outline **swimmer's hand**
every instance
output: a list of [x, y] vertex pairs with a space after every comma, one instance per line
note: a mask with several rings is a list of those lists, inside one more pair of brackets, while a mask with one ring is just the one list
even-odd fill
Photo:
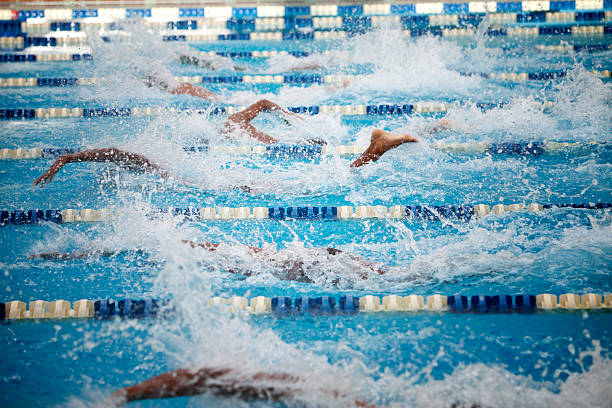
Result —
[[56, 173], [65, 165], [71, 161], [70, 155], [65, 155], [58, 158], [55, 162], [44, 174], [34, 181], [34, 185], [38, 185], [42, 188], [45, 185], [51, 182]]

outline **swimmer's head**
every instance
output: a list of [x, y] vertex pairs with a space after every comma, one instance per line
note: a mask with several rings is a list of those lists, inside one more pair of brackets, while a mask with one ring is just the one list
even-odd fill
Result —
[[169, 87], [169, 84], [154, 75], [149, 74], [144, 76], [143, 81], [147, 87], [152, 88], [156, 88], [163, 91], [168, 91]]

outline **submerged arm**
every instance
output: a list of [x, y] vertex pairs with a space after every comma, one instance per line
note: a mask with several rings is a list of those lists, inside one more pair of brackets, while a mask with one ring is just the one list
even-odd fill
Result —
[[44, 174], [34, 181], [34, 184], [38, 184], [42, 187], [50, 182], [58, 171], [65, 165], [72, 162], [83, 162], [87, 161], [98, 162], [113, 162], [124, 168], [137, 171], [157, 173], [163, 178], [168, 178], [169, 174], [158, 165], [141, 155], [134, 153], [127, 152], [114, 148], [103, 148], [101, 149], [92, 149], [65, 155], [58, 158], [55, 162]]
[[[219, 243], [207, 242], [198, 242], [186, 240], [181, 240], [181, 242], [182, 242], [189, 245], [193, 248], [197, 248], [197, 247], [206, 249], [209, 251], [213, 252], [217, 250], [220, 245]], [[251, 246], [246, 246], [254, 253], [258, 253], [262, 251], [263, 249], [259, 247]]]
[[[228, 378], [218, 382], [210, 381], [231, 373], [231, 369], [205, 368], [196, 371], [181, 369], [168, 372], [157, 376], [138, 384], [120, 389], [112, 395], [119, 402], [127, 402], [148, 399], [153, 399], [196, 395], [208, 392], [219, 396], [230, 397], [236, 396], [245, 399], [259, 399], [271, 401], [277, 401], [284, 397], [291, 396], [290, 390], [269, 386], [249, 384], [233, 378]], [[252, 376], [251, 381], [259, 381], [270, 380], [278, 382], [293, 383], [298, 382], [297, 378], [287, 374], [273, 374], [259, 373]]]
[[175, 88], [168, 91], [171, 92], [169, 93], [180, 95], [186, 94], [192, 96], [201, 98], [210, 101], [215, 101], [219, 99], [219, 95], [216, 94], [200, 86], [198, 86], [188, 83], [182, 83]]
[[29, 259], [36, 259], [36, 258], [48, 260], [63, 260], [82, 259], [95, 256], [106, 257], [110, 257], [118, 254], [123, 251], [95, 250], [83, 250], [76, 252], [71, 253], [51, 252], [44, 252], [40, 253], [32, 254], [27, 257]]
[[[208, 392], [221, 397], [236, 397], [248, 400], [257, 399], [267, 401], [280, 401], [291, 398], [295, 393], [301, 391], [292, 385], [302, 381], [299, 377], [286, 373], [268, 373], [260, 372], [243, 379], [228, 376], [233, 370], [225, 368], [205, 368], [196, 371], [183, 369], [176, 370], [165, 373], [138, 384], [120, 389], [113, 394], [114, 400], [120, 404], [132, 401], [147, 399], [153, 399], [196, 395]], [[372, 404], [359, 400], [353, 400], [353, 406], [374, 408]], [[332, 391], [332, 398], [337, 399], [342, 396], [336, 391]], [[260, 384], [267, 381], [269, 385]]]
[[[377, 264], [366, 259], [359, 255], [347, 252], [331, 247], [328, 247], [324, 249], [330, 254], [334, 256], [338, 254], [344, 253], [351, 259], [359, 263], [366, 268], [381, 275], [386, 273], [385, 269], [381, 268]], [[362, 275], [362, 279], [367, 279], [367, 275]]]

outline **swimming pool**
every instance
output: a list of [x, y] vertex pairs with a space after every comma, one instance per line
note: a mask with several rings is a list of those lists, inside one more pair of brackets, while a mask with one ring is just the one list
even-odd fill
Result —
[[[559, 205], [611, 203], [611, 92], [609, 79], [599, 74], [612, 66], [609, 34], [563, 36], [576, 50], [560, 52], [540, 46], [563, 44], [558, 35], [528, 37], [484, 35], [456, 38], [435, 35], [409, 36], [400, 28], [382, 28], [341, 39], [316, 40], [184, 42], [164, 41], [133, 23], [121, 27], [132, 36], [131, 42], [90, 41], [89, 48], [61, 50], [92, 56], [91, 60], [11, 62], [0, 64], [1, 78], [100, 78], [98, 85], [2, 87], [3, 110], [53, 108], [130, 109], [127, 115], [55, 116], [1, 121], [4, 148], [78, 148], [115, 146], [150, 157], [183, 181], [167, 181], [98, 163], [70, 163], [43, 189], [31, 185], [54, 161], [48, 158], [0, 160], [0, 209], [10, 211], [40, 209], [113, 209], [113, 219], [107, 222], [7, 223], [1, 229], [2, 300], [158, 299], [172, 304], [158, 319], [12, 319], [2, 326], [0, 400], [4, 406], [105, 406], [105, 397], [116, 389], [172, 369], [206, 364], [237, 367], [242, 371], [290, 372], [305, 378], [304, 390], [287, 405], [345, 405], [348, 401], [329, 399], [328, 387], [375, 404], [395, 406], [449, 406], [456, 404], [491, 406], [610, 406], [611, 309], [520, 310], [513, 313], [441, 311], [351, 313], [322, 311], [256, 314], [234, 313], [206, 304], [211, 297], [291, 297], [293, 306], [302, 297], [443, 295], [604, 294], [611, 293], [612, 238], [610, 210], [563, 207]], [[240, 154], [238, 147], [260, 145], [245, 137], [218, 137], [219, 124], [226, 114], [212, 114], [206, 101], [147, 88], [140, 79], [153, 66], [178, 76], [239, 77], [256, 74], [295, 76], [356, 75], [346, 88], [327, 83], [204, 83], [227, 102], [217, 106], [244, 106], [264, 97], [287, 107], [377, 106], [364, 114], [318, 113], [287, 124], [268, 114], [253, 123], [288, 145], [310, 146], [303, 142], [317, 137], [330, 145], [366, 145], [374, 128], [414, 133], [423, 143], [399, 146], [368, 167], [349, 169], [355, 155]], [[366, 206], [403, 206], [401, 218], [301, 219], [192, 219], [172, 215], [170, 208], [248, 208]], [[436, 206], [494, 204], [556, 205], [539, 211], [520, 210], [469, 218], [416, 216], [405, 208], [436, 210]], [[300, 258], [310, 283], [292, 280], [275, 265], [259, 261], [243, 245], [275, 247]], [[245, 71], [211, 71], [179, 63], [176, 56], [190, 52], [194, 50], [243, 53], [232, 60]], [[136, 406], [267, 406], [262, 402], [245, 402], [206, 395], [132, 404]], [[385, 275], [367, 274], [345, 258], [320, 258], [307, 249], [331, 246], [388, 266]], [[475, 148], [475, 143], [581, 143], [526, 155]], [[69, 260], [27, 259], [31, 253], [84, 251], [112, 251], [112, 255]], [[490, 77], [491, 73], [564, 72], [559, 78], [516, 81]], [[215, 253], [189, 247], [180, 240], [230, 243]], [[445, 115], [455, 124], [455, 129], [430, 134], [431, 123]], [[303, 51], [301, 56], [253, 57], [252, 51]], [[385, 107], [412, 105], [410, 114], [395, 114]], [[443, 105], [443, 112], [425, 112], [428, 101]], [[132, 114], [146, 107], [163, 108], [155, 114]], [[209, 151], [189, 152], [184, 147], [209, 145]], [[519, 27], [548, 27], [538, 20]], [[252, 187], [251, 193], [232, 188], [241, 184]], [[456, 148], [458, 143], [472, 144], [467, 152]], [[492, 33], [486, 24], [474, 31]]]

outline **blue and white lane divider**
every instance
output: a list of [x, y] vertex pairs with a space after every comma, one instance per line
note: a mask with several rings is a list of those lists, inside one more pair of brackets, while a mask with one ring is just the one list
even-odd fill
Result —
[[[424, 297], [420, 295], [389, 295], [381, 297], [373, 295], [357, 296], [344, 295], [339, 297], [327, 296], [312, 297], [306, 296], [292, 298], [283, 296], [273, 297], [256, 296], [250, 299], [236, 296], [229, 298], [214, 297], [207, 299], [206, 306], [221, 308], [233, 313], [270, 314], [280, 315], [295, 314], [342, 314], [388, 312], [410, 312], [499, 313], [549, 311], [557, 309], [582, 311], [587, 310], [612, 310], [612, 294], [603, 295], [591, 293], [580, 295], [566, 292], [558, 297], [554, 294], [484, 295], [460, 295], [448, 296], [437, 294]], [[12, 301], [0, 304], [0, 320], [6, 320], [80, 318], [94, 318], [100, 320], [115, 318], [137, 318], [167, 316], [177, 312], [170, 300], [142, 299], [127, 299], [119, 300], [103, 299], [97, 300], [81, 299], [71, 303], [65, 300], [46, 301], [38, 300], [30, 302]]]
[[[543, 205], [535, 203], [528, 204], [517, 203], [515, 204], [497, 204], [490, 206], [485, 204], [469, 205], [396, 205], [387, 207], [382, 205], [334, 206], [244, 207], [227, 207], [179, 208], [159, 209], [146, 213], [147, 217], [158, 217], [168, 215], [191, 221], [238, 220], [321, 220], [325, 221], [377, 219], [401, 219], [435, 221], [441, 220], [467, 222], [474, 218], [479, 218], [492, 214], [500, 215], [509, 212], [525, 211], [534, 212], [555, 208], [566, 208], [592, 210], [606, 210], [612, 207], [612, 203], [548, 204]], [[42, 222], [65, 223], [98, 222], [111, 221], [121, 215], [122, 209], [59, 209], [45, 210], [37, 209], [33, 210], [0, 210], [0, 225], [18, 225], [37, 224]]]
[[[0, 108], [0, 120], [21, 120], [47, 118], [104, 117], [117, 117], [158, 115], [166, 112], [171, 113], [206, 114], [226, 114], [230, 115], [246, 108], [245, 106], [212, 106], [207, 109], [182, 109], [155, 107], [136, 107], [132, 108], [124, 107], [55, 108]], [[424, 101], [410, 104], [350, 105], [323, 105], [286, 107], [290, 112], [313, 115], [333, 113], [345, 115], [388, 115], [395, 116], [408, 115], [416, 113], [445, 113], [452, 107], [461, 106], [461, 101], [449, 102]], [[506, 106], [506, 102], [479, 102], [474, 105], [483, 110], [489, 110]], [[551, 109], [554, 105], [554, 101], [541, 102], [542, 109]]]
[[[364, 145], [290, 145], [278, 143], [271, 145], [243, 145], [239, 146], [225, 145], [211, 145], [187, 146], [183, 147], [184, 151], [191, 153], [200, 153], [211, 152], [240, 155], [259, 155], [271, 158], [280, 158], [313, 159], [325, 155], [355, 156], [360, 154], [368, 147]], [[569, 152], [587, 150], [600, 146], [607, 146], [607, 142], [503, 142], [497, 143], [479, 142], [451, 143], [437, 142], [429, 145], [434, 149], [451, 153], [461, 153], [465, 154], [478, 153], [498, 155], [513, 155], [536, 156], [561, 152]], [[13, 149], [3, 148], [0, 152], [0, 160], [35, 159], [51, 159], [83, 150], [85, 148], [17, 148]]]
[[[0, 54], [0, 63], [38, 62], [61, 61], [89, 61], [93, 60], [92, 54], [64, 53], [38, 53], [36, 54]], [[205, 52], [199, 52], [203, 57], [212, 56], [228, 57], [233, 59], [244, 58], [267, 58], [279, 55], [289, 55], [298, 58], [308, 57], [311, 53], [304, 51], [288, 51], [266, 50], [255, 50], [253, 51], [223, 51], [217, 52], [213, 51]], [[183, 56], [187, 61], [193, 57], [190, 56]]]
[[[340, 83], [344, 81], [364, 78], [364, 75], [329, 75], [311, 74], [307, 75], [299, 74], [269, 75], [257, 75], [199, 76], [175, 76], [175, 80], [180, 83], [235, 83], [258, 84], [287, 84], [300, 85]], [[36, 77], [0, 77], [0, 87], [56, 87], [97, 85], [104, 81], [104, 78], [51, 77], [46, 78]], [[541, 71], [539, 72], [494, 72], [486, 74], [480, 73], [460, 73], [466, 76], [479, 76], [490, 79], [513, 82], [551, 80], [567, 77], [567, 71]], [[610, 70], [591, 70], [592, 74], [601, 78], [609, 78], [611, 74]]]
[[[365, 14], [327, 14], [319, 16], [305, 15], [300, 16], [270, 15], [259, 16], [250, 14], [241, 16], [233, 15], [226, 9], [224, 13], [213, 18], [203, 18], [202, 14], [182, 16], [178, 13], [155, 18], [144, 14], [140, 16], [142, 24], [154, 30], [184, 32], [209, 29], [221, 30], [234, 33], [247, 33], [273, 31], [305, 31], [309, 29], [343, 29], [349, 31], [367, 30], [384, 25], [399, 28], [414, 29], [428, 27], [477, 27], [482, 21], [487, 10], [483, 9], [477, 12], [469, 12], [467, 3], [454, 4], [456, 11], [447, 13], [440, 3], [415, 5], [400, 4], [397, 12], [392, 12], [388, 5], [383, 13]], [[609, 21], [610, 17], [601, 1], [589, 1], [588, 10], [573, 11], [569, 6], [547, 12], [549, 9], [547, 1], [539, 1], [537, 11], [532, 6], [525, 9], [514, 7], [495, 13], [495, 7], [488, 3], [492, 25], [534, 23], [538, 24], [599, 23]], [[99, 28], [105, 31], [120, 30], [122, 26], [116, 22], [124, 18], [117, 15], [110, 18], [86, 18], [73, 22], [44, 17], [26, 19], [22, 24], [14, 25], [14, 21], [9, 21], [0, 30], [4, 35], [18, 35], [26, 33], [73, 32], [86, 31], [88, 27]], [[191, 18], [184, 21], [184, 17]]]
[[[199, 42], [220, 41], [273, 41], [342, 39], [366, 32], [372, 28], [368, 27], [349, 27], [302, 31], [298, 30], [259, 32], [232, 32], [225, 30], [229, 33], [220, 34], [206, 30], [188, 31], [184, 34], [162, 36], [163, 41]], [[484, 34], [489, 37], [507, 37], [568, 36], [606, 36], [612, 34], [612, 24], [585, 25], [567, 24], [560, 25], [530, 26], [506, 26], [498, 28], [489, 28]], [[0, 36], [0, 48], [22, 50], [31, 47], [48, 47], [85, 46], [89, 43], [86, 35], [82, 34], [77, 37], [62, 36], [56, 37], [25, 37], [21, 36], [7, 37]], [[414, 38], [428, 35], [449, 38], [468, 37], [475, 36], [476, 28], [445, 28], [438, 26], [427, 26], [423, 28], [406, 28], [402, 30], [403, 36]], [[129, 40], [127, 33], [119, 32], [113, 37], [113, 41], [122, 41]], [[103, 37], [104, 40], [111, 41], [111, 37]]]
[[[242, 33], [318, 29], [332, 29], [363, 30], [385, 25], [395, 28], [452, 27], [463, 27], [476, 28], [483, 20], [486, 13], [470, 13], [465, 8], [457, 13], [435, 13], [428, 15], [403, 8], [402, 12], [390, 13], [388, 8], [386, 13], [369, 16], [365, 15], [330, 15], [315, 17], [309, 15], [293, 16], [254, 16], [250, 15], [241, 17], [228, 15], [215, 19], [206, 19], [201, 15], [183, 16], [179, 14], [150, 20], [146, 17], [140, 23], [153, 30], [169, 32], [211, 29], [224, 30], [228, 32]], [[546, 13], [544, 9], [548, 3], [542, 0], [540, 10], [515, 10], [499, 13], [489, 13], [492, 25], [534, 23], [538, 24], [581, 23], [599, 23], [611, 20], [605, 11], [580, 11], [558, 10]], [[86, 31], [90, 28], [112, 31], [121, 30], [123, 25], [117, 23], [117, 17], [112, 21], [93, 18], [87, 18], [80, 21], [56, 21], [43, 17], [24, 20], [21, 24], [17, 21], [5, 21], [0, 26], [0, 33], [5, 35], [44, 34], [51, 32], [79, 32]], [[591, 2], [591, 10], [597, 9], [597, 2]], [[464, 2], [455, 6], [467, 6]]]
[[[50, 62], [51, 61], [92, 61], [94, 57], [90, 54], [60, 53], [39, 53], [37, 54], [0, 54], [0, 63]], [[312, 53], [305, 51], [288, 51], [266, 50], [256, 50], [254, 51], [201, 52], [203, 56], [213, 55], [235, 59], [244, 58], [267, 58], [279, 55], [290, 55], [297, 58], [308, 57]], [[581, 52], [590, 53], [606, 51], [612, 49], [612, 46], [607, 44], [593, 44], [579, 45], [562, 44], [558, 45], [537, 45], [532, 49], [545, 52]], [[501, 50], [512, 53], [517, 52], [517, 47], [506, 47]], [[332, 52], [328, 50], [323, 53], [329, 53]]]
[[[274, 5], [239, 5], [235, 7], [221, 6], [187, 7], [98, 8], [92, 7], [80, 9], [60, 8], [32, 9], [0, 9], [0, 20], [14, 20], [18, 22], [41, 21], [67, 21], [100, 22], [124, 20], [163, 21], [173, 21], [183, 18], [236, 19], [252, 20], [258, 18], [280, 18], [293, 20], [298, 27], [301, 22], [308, 27], [313, 17], [414, 16], [425, 17], [429, 16], [464, 17], [467, 22], [477, 19], [479, 23], [485, 13], [502, 14], [514, 14], [515, 21], [520, 15], [524, 21], [551, 21], [550, 14], [571, 14], [571, 21], [576, 20], [576, 15], [582, 13], [596, 15], [589, 18], [597, 18], [598, 14], [588, 11], [610, 10], [612, 7], [608, 1], [577, 0], [573, 1], [497, 1], [461, 3], [435, 3], [418, 1], [413, 3], [353, 4], [320, 4], [292, 6]], [[588, 17], [577, 18], [582, 21]]]

